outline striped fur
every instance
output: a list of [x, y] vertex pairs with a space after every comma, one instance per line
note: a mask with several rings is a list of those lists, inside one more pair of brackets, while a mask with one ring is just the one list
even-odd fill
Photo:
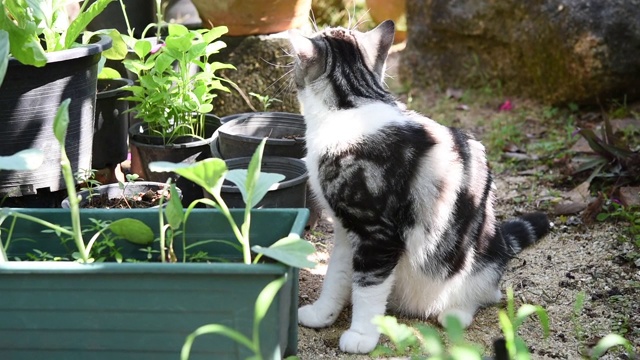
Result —
[[370, 319], [384, 313], [388, 307], [407, 314], [422, 317], [436, 316], [441, 322], [448, 313], [458, 316], [465, 326], [469, 325], [478, 307], [498, 301], [500, 297], [498, 283], [509, 259], [545, 235], [549, 229], [549, 222], [544, 214], [532, 214], [497, 225], [494, 213], [494, 183], [486, 161], [484, 147], [464, 131], [443, 126], [419, 114], [403, 110], [383, 86], [384, 61], [393, 39], [393, 22], [386, 22], [368, 33], [338, 28], [328, 29], [309, 38], [292, 32], [291, 41], [296, 61], [294, 78], [307, 125], [307, 157], [311, 186], [319, 201], [335, 220], [335, 244], [321, 295], [314, 304], [299, 308], [299, 319], [302, 326], [317, 327], [330, 326], [345, 305], [351, 300], [353, 311], [351, 327], [341, 336], [340, 347], [343, 351], [357, 353], [370, 352], [377, 343], [379, 334]]

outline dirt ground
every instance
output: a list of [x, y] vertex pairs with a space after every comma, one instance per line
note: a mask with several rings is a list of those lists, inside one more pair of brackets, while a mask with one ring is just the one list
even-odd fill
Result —
[[[564, 189], [557, 189], [533, 175], [535, 171], [522, 170], [523, 165], [501, 167], [498, 160], [492, 160], [492, 166], [496, 165], [495, 177], [498, 190], [497, 213], [502, 220], [522, 213], [537, 210], [547, 212], [555, 226], [549, 235], [511, 261], [501, 283], [502, 289], [513, 288], [517, 307], [525, 303], [544, 306], [550, 317], [550, 336], [544, 340], [540, 325], [535, 318], [527, 320], [519, 332], [530, 348], [533, 359], [583, 359], [599, 339], [612, 332], [623, 335], [634, 344], [636, 352], [640, 352], [640, 261], [630, 261], [625, 255], [635, 251], [630, 243], [618, 241], [625, 232], [623, 224], [610, 222], [598, 222], [584, 226], [579, 212], [567, 215], [554, 215], [552, 203]], [[369, 355], [353, 355], [342, 353], [338, 347], [340, 335], [350, 326], [350, 309], [346, 308], [333, 326], [323, 329], [299, 328], [299, 359], [369, 359]], [[333, 230], [330, 218], [322, 218], [317, 227], [306, 234], [306, 238], [315, 244], [317, 251], [315, 257], [319, 264], [315, 269], [300, 271], [300, 305], [311, 303], [318, 297], [333, 241]], [[503, 303], [480, 310], [466, 333], [466, 340], [485, 347], [485, 355], [490, 356], [492, 341], [501, 336], [498, 320], [498, 309], [505, 307]], [[454, 124], [475, 133], [481, 140], [486, 129], [473, 118], [485, 115], [464, 108], [464, 114], [455, 119]], [[576, 313], [574, 305], [580, 291], [585, 293], [584, 307]], [[611, 351], [602, 358], [611, 359], [629, 358], [620, 351]], [[434, 99], [426, 99], [423, 113], [429, 116], [429, 104], [434, 105]], [[399, 317], [400, 322], [411, 324], [424, 320]], [[537, 169], [548, 172], [546, 178], [553, 178], [555, 169]], [[413, 96], [429, 98], [429, 94], [413, 94]], [[426, 320], [428, 324], [438, 327], [434, 320]]]

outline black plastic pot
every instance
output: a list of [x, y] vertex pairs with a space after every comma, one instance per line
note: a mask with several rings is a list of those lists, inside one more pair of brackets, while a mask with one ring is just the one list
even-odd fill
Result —
[[47, 64], [40, 68], [21, 64], [15, 58], [10, 58], [5, 79], [0, 89], [0, 156], [10, 155], [24, 149], [33, 148], [42, 150], [45, 154], [44, 162], [39, 169], [32, 171], [0, 171], [0, 196], [16, 197], [49, 194], [65, 189], [60, 166], [60, 147], [52, 132], [54, 118], [60, 104], [64, 100], [70, 97], [69, 116], [70, 122], [68, 128], [65, 148], [74, 171], [91, 168], [91, 156], [94, 122], [94, 112], [96, 97], [98, 64], [101, 52], [111, 47], [111, 39], [106, 36], [100, 36], [95, 43], [70, 49], [47, 54]]
[[[135, 38], [141, 38], [142, 33], [147, 25], [156, 22], [155, 0], [124, 0], [124, 4], [126, 8], [127, 15], [130, 25], [133, 30]], [[91, 22], [87, 27], [88, 30], [95, 31], [114, 28], [123, 34], [127, 34], [128, 31], [124, 15], [119, 1], [113, 1], [97, 16]], [[91, 0], [91, 4], [95, 1]]]
[[92, 158], [92, 168], [99, 169], [116, 165], [126, 160], [128, 153], [128, 140], [129, 114], [125, 113], [129, 107], [129, 101], [119, 100], [122, 96], [127, 96], [128, 91], [121, 89], [125, 86], [134, 84], [132, 80], [126, 79], [100, 79], [98, 82], [98, 88], [96, 104]]
[[[123, 196], [127, 197], [131, 197], [135, 195], [149, 191], [169, 190], [169, 185], [164, 183], [143, 181], [127, 184], [124, 190], [120, 188], [119, 184], [113, 184], [101, 185], [90, 191], [88, 190], [84, 190], [77, 193], [80, 198], [80, 207], [86, 205], [89, 200], [88, 198], [91, 194], [95, 194], [92, 196], [105, 196], [109, 199], [115, 199]], [[69, 208], [69, 201], [67, 197], [61, 203], [61, 208]], [[180, 188], [177, 188], [179, 197], [182, 198], [182, 193]], [[154, 206], [156, 209], [158, 206]]]
[[296, 158], [303, 158], [306, 152], [304, 138], [306, 129], [303, 116], [299, 114], [276, 112], [257, 112], [232, 115], [233, 119], [225, 118], [221, 119], [223, 124], [218, 131], [218, 146], [222, 157], [226, 159], [252, 156], [258, 145], [264, 137], [268, 137], [263, 156], [278, 156]]
[[[211, 157], [210, 143], [214, 133], [220, 125], [220, 119], [214, 115], [206, 114], [206, 130], [204, 139], [187, 136], [178, 138], [175, 143], [164, 145], [161, 137], [148, 134], [147, 125], [143, 123], [135, 124], [129, 128], [129, 136], [130, 144], [135, 146], [142, 169], [141, 177], [149, 181], [166, 182], [170, 177], [182, 191], [182, 199], [183, 205], [188, 206], [192, 201], [202, 197], [202, 191], [200, 186], [173, 173], [163, 172], [151, 172], [147, 165], [154, 161], [167, 161], [177, 163], [193, 163]], [[134, 151], [131, 156], [136, 156]]]
[[[263, 157], [261, 172], [276, 173], [286, 176], [284, 180], [272, 186], [261, 202], [257, 204], [256, 208], [304, 208], [306, 205], [306, 186], [308, 178], [308, 174], [305, 162], [299, 159], [280, 157]], [[239, 189], [231, 182], [225, 181], [221, 191], [221, 196], [229, 208], [244, 208], [245, 204]], [[229, 170], [236, 169], [247, 169], [251, 159], [250, 157], [225, 160]], [[203, 191], [205, 197], [212, 198], [208, 192]]]

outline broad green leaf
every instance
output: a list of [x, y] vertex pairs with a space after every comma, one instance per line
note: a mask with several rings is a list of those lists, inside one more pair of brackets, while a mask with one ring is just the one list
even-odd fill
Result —
[[482, 356], [480, 351], [472, 346], [468, 345], [455, 345], [457, 346], [452, 346], [449, 352], [452, 358], [452, 359], [471, 360], [482, 360]]
[[307, 257], [315, 252], [315, 247], [309, 242], [300, 238], [296, 235], [290, 235], [290, 236], [280, 239], [269, 247], [265, 248], [257, 245], [252, 247], [252, 250], [257, 253], [262, 254], [289, 266], [301, 268], [313, 268], [317, 264], [309, 260]]
[[228, 31], [228, 27], [226, 26], [218, 26], [210, 29], [202, 33], [205, 42], [210, 43], [214, 40], [227, 33]]
[[53, 126], [54, 134], [60, 145], [64, 147], [65, 141], [67, 128], [69, 123], [69, 114], [68, 110], [71, 99], [65, 99], [60, 105], [58, 109], [55, 117]]
[[9, 41], [9, 35], [5, 30], [0, 30], [0, 86], [2, 85], [6, 72], [8, 66], [9, 50], [10, 46]]
[[141, 59], [143, 59], [148, 55], [152, 48], [152, 43], [146, 40], [137, 40], [135, 44], [133, 49], [137, 56]]
[[128, 218], [124, 218], [112, 222], [108, 227], [113, 233], [123, 238], [132, 243], [140, 245], [147, 245], [152, 243], [154, 239], [154, 235], [152, 229], [140, 220]]
[[627, 351], [631, 354], [633, 352], [633, 348], [631, 344], [628, 340], [621, 336], [617, 334], [610, 334], [599, 340], [593, 350], [591, 357], [592, 359], [596, 359], [600, 357], [606, 353], [609, 349], [618, 346], [624, 346]]
[[272, 281], [261, 291], [256, 300], [254, 311], [253, 334], [254, 340], [257, 340], [259, 336], [259, 326], [262, 320], [266, 314], [273, 301], [281, 287], [285, 284], [286, 280], [286, 276], [282, 277]]
[[227, 169], [226, 164], [223, 159], [213, 158], [209, 158], [192, 164], [188, 164], [165, 162], [161, 161], [157, 162], [153, 162], [149, 164], [149, 169], [154, 172], [174, 172], [201, 186], [207, 191], [213, 194], [219, 194]]
[[421, 324], [417, 324], [416, 327], [422, 336], [422, 341], [424, 350], [430, 354], [436, 356], [444, 354], [445, 350], [446, 350], [439, 332], [435, 329], [433, 327]]
[[26, 149], [12, 155], [8, 156], [0, 156], [0, 169], [5, 170], [33, 170], [38, 168], [42, 164], [44, 157], [44, 155], [42, 151], [38, 149]]
[[457, 316], [450, 314], [445, 317], [445, 328], [450, 340], [454, 344], [460, 344], [464, 343], [464, 329], [460, 320]]
[[[31, 20], [23, 6], [12, 2], [5, 3], [0, 1], [0, 28], [7, 32], [11, 55], [23, 64], [41, 67], [47, 63], [46, 55], [38, 37], [39, 33], [35, 23]], [[11, 8], [11, 13], [18, 18], [18, 22], [24, 28], [20, 29], [7, 14], [6, 8]], [[12, 8], [11, 4], [15, 5]]]
[[91, 21], [105, 9], [110, 2], [115, 0], [96, 0], [82, 12], [78, 16], [69, 26], [66, 33], [65, 40], [65, 48], [69, 49]]
[[259, 177], [255, 183], [251, 185], [249, 181], [249, 170], [243, 169], [232, 169], [227, 175], [227, 179], [235, 184], [241, 192], [245, 204], [250, 204], [251, 208], [255, 207], [264, 197], [273, 185], [285, 179], [285, 176], [281, 174], [267, 173], [259, 173]]
[[172, 36], [178, 37], [183, 36], [189, 34], [189, 32], [188, 28], [183, 25], [174, 23], [172, 23], [168, 25], [168, 32], [170, 37], [174, 37]]
[[227, 46], [223, 41], [217, 41], [207, 45], [206, 50], [206, 55], [208, 56], [212, 54], [218, 53], [219, 51]]
[[188, 51], [192, 45], [192, 37], [188, 34], [180, 36], [171, 36], [167, 37], [165, 42], [168, 49], [182, 53], [184, 53]]
[[116, 70], [112, 68], [107, 67], [103, 67], [99, 74], [98, 75], [98, 79], [114, 79], [121, 78], [121, 74]]
[[97, 35], [105, 35], [109, 36], [112, 40], [112, 47], [104, 51], [103, 51], [101, 55], [108, 59], [115, 60], [121, 60], [125, 58], [128, 52], [128, 47], [119, 31], [115, 29], [105, 29], [94, 32], [85, 31], [83, 34], [83, 43], [87, 44], [92, 36]]
[[170, 184], [171, 195], [168, 203], [165, 209], [165, 215], [168, 222], [171, 228], [175, 230], [179, 228], [182, 222], [184, 213], [182, 205], [178, 195], [178, 191], [174, 183]]

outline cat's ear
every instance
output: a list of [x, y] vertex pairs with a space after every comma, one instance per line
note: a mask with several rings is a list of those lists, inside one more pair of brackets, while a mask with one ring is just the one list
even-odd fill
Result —
[[384, 65], [388, 55], [389, 50], [393, 44], [395, 32], [395, 23], [391, 20], [386, 20], [373, 29], [365, 33], [364, 34], [364, 44], [366, 51], [368, 64], [372, 67], [372, 70], [382, 78], [384, 69]]
[[316, 57], [317, 51], [312, 41], [308, 38], [302, 35], [299, 31], [294, 29], [288, 31], [289, 39], [295, 56], [303, 62], [308, 61]]

